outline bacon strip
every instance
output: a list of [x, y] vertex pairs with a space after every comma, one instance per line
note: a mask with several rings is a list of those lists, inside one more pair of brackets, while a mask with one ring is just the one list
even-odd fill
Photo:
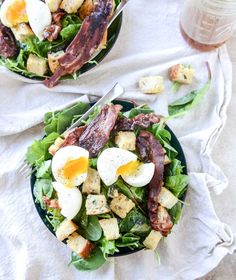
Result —
[[130, 131], [134, 130], [134, 128], [138, 126], [142, 128], [147, 128], [151, 126], [151, 125], [155, 123], [159, 123], [162, 117], [162, 116], [154, 114], [155, 113], [152, 113], [148, 114], [140, 114], [131, 119], [127, 118], [119, 118], [116, 124], [116, 130], [119, 131]]
[[86, 17], [79, 31], [72, 42], [67, 48], [64, 56], [59, 59], [60, 66], [58, 70], [54, 74], [54, 75], [47, 80], [44, 81], [44, 83], [48, 88], [55, 86], [58, 82], [60, 78], [66, 74], [72, 74], [78, 70], [88, 61], [89, 61], [100, 45], [102, 41], [104, 35], [107, 29], [108, 23], [113, 10], [113, 0], [100, 0], [96, 6], [94, 11], [90, 15]]
[[13, 57], [17, 55], [19, 51], [17, 45], [15, 38], [10, 28], [8, 28], [5, 26], [0, 22], [0, 55], [4, 57], [5, 58], [9, 58]]
[[61, 147], [64, 147], [72, 145], [78, 145], [79, 143], [79, 141], [80, 137], [86, 128], [86, 126], [82, 126], [78, 127], [73, 130], [67, 135], [63, 144]]
[[78, 145], [84, 148], [89, 151], [90, 155], [90, 157], [94, 157], [97, 156], [98, 152], [102, 149], [108, 140], [111, 132], [114, 127], [117, 118], [119, 113], [123, 106], [119, 105], [105, 105], [102, 109], [98, 116], [87, 126], [85, 130], [82, 134], [79, 139]]
[[152, 229], [159, 231], [165, 236], [167, 236], [173, 226], [173, 224], [169, 215], [165, 208], [159, 206], [158, 201], [158, 197], [160, 192], [163, 185], [164, 173], [164, 157], [165, 157], [163, 148], [159, 142], [150, 132], [146, 131], [141, 131], [137, 139], [136, 144], [140, 154], [141, 160], [145, 162], [153, 162], [155, 165], [155, 170], [154, 175], [149, 185], [147, 203], [148, 212], [151, 225]]

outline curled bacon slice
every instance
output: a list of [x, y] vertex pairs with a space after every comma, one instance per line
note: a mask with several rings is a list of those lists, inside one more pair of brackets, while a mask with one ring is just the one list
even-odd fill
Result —
[[0, 22], [0, 55], [4, 57], [5, 58], [10, 58], [16, 56], [18, 53], [18, 49], [15, 38], [10, 28], [8, 28], [5, 26]]
[[61, 20], [66, 14], [66, 13], [62, 11], [58, 11], [52, 14], [52, 18], [54, 23], [60, 26], [61, 24]]
[[85, 63], [89, 61], [100, 45], [103, 39], [105, 33], [107, 29], [108, 23], [113, 10], [113, 0], [99, 0], [94, 10], [90, 15], [85, 18], [79, 31], [72, 42], [67, 48], [65, 54], [59, 60], [60, 66], [53, 76], [43, 82], [47, 87], [51, 87], [55, 86], [58, 82], [60, 78], [66, 74], [73, 74], [82, 67]]
[[134, 130], [134, 128], [138, 126], [142, 128], [147, 128], [151, 126], [151, 125], [155, 123], [159, 123], [162, 117], [162, 116], [154, 114], [155, 113], [152, 113], [148, 114], [140, 114], [131, 119], [127, 118], [119, 118], [116, 124], [116, 130], [119, 131], [130, 131]]
[[57, 39], [58, 36], [61, 30], [61, 26], [60, 26], [56, 24], [53, 24], [49, 26], [44, 29], [43, 36], [44, 38], [51, 42]]
[[90, 155], [90, 157], [95, 157], [98, 153], [104, 146], [108, 140], [111, 132], [114, 127], [117, 118], [119, 113], [123, 106], [119, 105], [114, 105], [110, 104], [112, 105], [106, 105], [103, 107], [101, 111], [95, 119], [87, 126], [85, 130], [82, 134], [79, 139], [78, 145], [84, 148], [89, 151]]
[[165, 157], [163, 148], [159, 142], [150, 132], [146, 131], [141, 131], [137, 139], [136, 144], [140, 154], [141, 160], [145, 162], [153, 162], [155, 165], [155, 170], [154, 175], [149, 185], [147, 203], [148, 212], [151, 226], [154, 230], [159, 231], [165, 236], [169, 233], [173, 225], [173, 224], [169, 215], [165, 208], [159, 206], [158, 202], [158, 198], [161, 188], [163, 184], [164, 172], [164, 157]]
[[80, 136], [81, 136], [84, 131], [86, 127], [87, 126], [82, 126], [78, 127], [71, 131], [65, 138], [65, 140], [62, 146], [60, 147], [64, 147], [72, 145], [78, 145], [79, 143]]

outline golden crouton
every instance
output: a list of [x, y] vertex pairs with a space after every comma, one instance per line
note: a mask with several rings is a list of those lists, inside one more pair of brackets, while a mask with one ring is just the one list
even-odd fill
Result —
[[139, 83], [139, 87], [142, 92], [148, 94], [154, 94], [161, 93], [164, 89], [164, 84], [163, 77], [161, 76], [147, 76], [149, 77], [144, 77], [140, 78]]
[[191, 84], [192, 82], [193, 77], [194, 73], [194, 69], [190, 66], [186, 66], [182, 64], [178, 64], [169, 68], [169, 79], [174, 82], [177, 82], [181, 84]]
[[99, 222], [102, 228], [106, 239], [109, 240], [114, 240], [119, 238], [120, 234], [119, 235], [119, 230], [118, 223], [116, 218], [112, 218], [108, 219], [105, 219], [99, 220]]
[[94, 169], [90, 168], [88, 170], [88, 175], [84, 183], [83, 182], [82, 191], [83, 193], [94, 194], [99, 194], [100, 192], [101, 185], [100, 181], [100, 177], [98, 171]]
[[32, 73], [33, 73], [39, 76], [44, 76], [48, 69], [47, 64], [47, 63], [46, 59], [42, 58], [32, 54], [30, 54], [27, 61], [27, 70]]
[[162, 237], [162, 234], [160, 232], [153, 230], [151, 230], [151, 231], [144, 241], [143, 242], [144, 246], [149, 249], [154, 250], [155, 250], [158, 244]]
[[121, 218], [124, 219], [126, 216], [135, 205], [129, 198], [122, 194], [119, 194], [118, 197], [114, 197], [111, 202], [110, 206], [111, 210]]
[[65, 239], [71, 234], [78, 229], [78, 226], [73, 222], [71, 220], [65, 219], [59, 226], [56, 231], [56, 235], [59, 240], [62, 241]]
[[49, 53], [48, 56], [48, 61], [49, 67], [52, 73], [55, 73], [56, 71], [60, 66], [59, 62], [58, 60], [64, 55], [64, 51], [58, 51], [60, 52], [53, 53]]

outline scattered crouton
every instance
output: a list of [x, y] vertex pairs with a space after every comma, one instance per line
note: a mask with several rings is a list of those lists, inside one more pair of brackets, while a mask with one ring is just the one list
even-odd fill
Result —
[[126, 216], [135, 205], [129, 198], [122, 194], [119, 194], [118, 197], [113, 198], [110, 205], [111, 210], [121, 218], [124, 219]]
[[160, 193], [158, 197], [158, 202], [164, 207], [168, 209], [170, 209], [178, 202], [178, 198], [173, 195], [169, 190], [164, 187], [162, 187]]
[[44, 76], [44, 75], [47, 71], [48, 70], [47, 63], [46, 59], [42, 58], [32, 54], [30, 54], [27, 61], [27, 70], [30, 72], [35, 74], [39, 76]]
[[89, 215], [93, 215], [104, 214], [110, 212], [110, 210], [108, 206], [107, 205], [107, 201], [105, 195], [93, 195], [89, 194], [87, 197], [85, 205], [86, 207], [86, 214]]
[[59, 137], [55, 140], [54, 144], [51, 145], [48, 150], [51, 155], [55, 155], [55, 154], [60, 148], [63, 144], [65, 140], [60, 137]]
[[62, 1], [63, 0], [45, 0], [46, 3], [52, 13], [58, 11], [59, 8]]
[[169, 79], [174, 82], [177, 82], [181, 84], [191, 84], [194, 74], [194, 69], [190, 66], [186, 66], [182, 64], [178, 64], [169, 68]]
[[82, 5], [84, 1], [85, 0], [63, 0], [60, 6], [61, 9], [65, 10], [68, 14], [77, 13], [78, 10]]
[[149, 249], [154, 250], [155, 250], [158, 244], [162, 237], [162, 234], [160, 232], [153, 230], [151, 230], [151, 231], [148, 236], [147, 236], [143, 242], [144, 246]]
[[90, 168], [88, 170], [88, 174], [87, 178], [83, 184], [82, 188], [82, 192], [84, 193], [91, 194], [100, 194], [101, 185], [100, 181], [100, 177], [98, 171], [94, 169]]
[[81, 258], [86, 259], [89, 257], [91, 252], [95, 246], [94, 244], [77, 233], [73, 233], [73, 234], [69, 236], [67, 242], [67, 246], [73, 251], [78, 254]]
[[62, 241], [65, 239], [71, 234], [78, 229], [78, 226], [73, 222], [71, 220], [65, 219], [59, 226], [56, 231], [56, 235], [59, 240]]
[[64, 55], [64, 51], [58, 51], [60, 52], [53, 53], [49, 53], [48, 56], [48, 61], [49, 67], [52, 73], [54, 73], [57, 71], [60, 66], [59, 62], [58, 60]]
[[99, 222], [102, 228], [106, 239], [109, 240], [114, 240], [119, 238], [120, 234], [119, 235], [119, 230], [118, 223], [116, 218], [112, 218], [108, 219], [105, 219], [99, 220]]
[[119, 131], [115, 138], [115, 143], [118, 147], [126, 150], [133, 151], [136, 149], [136, 136], [134, 132], [124, 131]]
[[164, 84], [163, 77], [161, 76], [150, 76], [148, 77], [144, 77], [140, 78], [139, 83], [139, 87], [142, 92], [148, 94], [154, 94], [161, 93], [164, 89]]
[[171, 163], [171, 161], [167, 155], [165, 155], [164, 161], [164, 165], [166, 165], [170, 163]]
[[95, 6], [94, 0], [85, 0], [79, 10], [79, 15], [82, 20], [86, 19], [84, 18], [90, 15], [94, 10]]
[[21, 42], [23, 42], [28, 38], [31, 36], [35, 35], [34, 34], [29, 25], [25, 23], [21, 23], [16, 26], [12, 28], [11, 29], [16, 39], [17, 40]]

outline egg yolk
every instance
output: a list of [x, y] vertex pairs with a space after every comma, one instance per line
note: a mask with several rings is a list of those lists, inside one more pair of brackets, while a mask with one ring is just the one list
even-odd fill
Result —
[[134, 173], [137, 169], [140, 164], [138, 161], [131, 161], [127, 163], [128, 164], [123, 165], [118, 168], [116, 173], [118, 174], [116, 175], [130, 175]]
[[28, 22], [28, 18], [26, 12], [26, 4], [25, 0], [16, 0], [12, 3], [13, 4], [8, 7], [6, 15], [7, 20], [14, 26], [20, 23], [24, 22]]
[[88, 158], [84, 157], [80, 157], [80, 158], [67, 161], [63, 169], [64, 173], [64, 177], [68, 179], [68, 180], [72, 179], [76, 176], [87, 172], [88, 166]]

